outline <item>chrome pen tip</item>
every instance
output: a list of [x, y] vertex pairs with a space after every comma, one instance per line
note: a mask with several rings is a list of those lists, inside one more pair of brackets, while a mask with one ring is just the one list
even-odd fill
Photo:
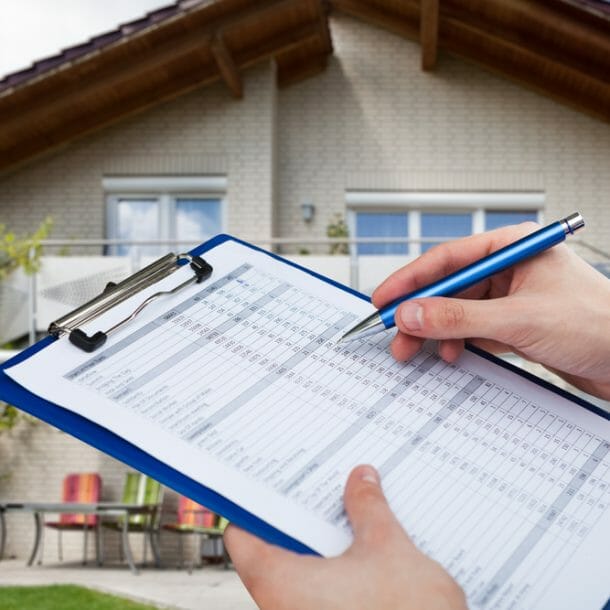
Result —
[[337, 343], [344, 343], [363, 338], [372, 334], [375, 334], [385, 329], [382, 319], [378, 312], [375, 312], [356, 324], [340, 337]]
[[354, 326], [353, 328], [349, 330], [340, 337], [337, 341], [338, 345], [340, 343], [347, 343], [351, 341], [356, 338], [357, 334], [358, 334]]

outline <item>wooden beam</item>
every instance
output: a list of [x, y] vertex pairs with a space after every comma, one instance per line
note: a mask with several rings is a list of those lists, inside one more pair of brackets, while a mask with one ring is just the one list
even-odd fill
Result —
[[438, 41], [439, 19], [439, 0], [421, 0], [420, 11], [420, 29], [421, 57], [421, 63], [423, 71], [429, 71], [435, 68], [437, 57]]
[[[168, 61], [177, 59], [186, 53], [198, 51], [203, 52], [209, 39], [193, 32], [180, 44], [173, 48], [169, 54], [156, 54], [147, 60], [139, 62], [132, 66], [117, 69], [107, 77], [68, 95], [56, 98], [43, 106], [37, 105], [26, 111], [20, 113], [18, 108], [12, 113], [3, 114], [3, 120], [0, 126], [0, 137], [10, 134], [32, 131], [40, 121], [41, 114], [49, 121], [62, 121], [61, 114], [73, 107], [81, 107], [85, 99], [110, 89], [114, 90], [124, 82], [151, 72], [157, 72]], [[320, 36], [318, 22], [286, 31], [271, 39], [266, 44], [230, 60], [237, 66], [244, 67], [271, 56], [282, 50], [295, 47]], [[42, 136], [43, 130], [38, 129], [38, 133]]]
[[306, 60], [299, 62], [293, 62], [287, 65], [279, 65], [277, 78], [279, 87], [283, 88], [311, 77], [325, 70], [328, 62], [328, 53], [323, 53], [316, 56], [309, 56]]
[[178, 42], [171, 40], [161, 45], [144, 58], [118, 66], [114, 65], [100, 71], [92, 72], [90, 78], [77, 81], [71, 86], [62, 87], [61, 92], [55, 98], [45, 101], [36, 98], [25, 108], [16, 108], [11, 112], [2, 113], [10, 124], [11, 131], [17, 131], [36, 122], [43, 110], [45, 117], [52, 117], [73, 104], [78, 104], [83, 97], [97, 94], [106, 90], [113, 90], [126, 81], [148, 72], [155, 72], [167, 64], [185, 55], [200, 50], [209, 43], [209, 38], [204, 37], [200, 32], [193, 32]]
[[240, 99], [243, 97], [243, 84], [239, 70], [233, 59], [230, 52], [227, 48], [221, 34], [216, 36], [211, 43], [211, 51], [214, 58], [222, 79], [231, 92], [234, 97]]
[[512, 42], [495, 36], [459, 21], [443, 16], [440, 23], [440, 38], [443, 48], [480, 66], [516, 81], [540, 93], [605, 121], [610, 121], [610, 83], [599, 80], [562, 63], [550, 59]]
[[372, 5], [367, 0], [332, 0], [332, 5], [340, 11], [367, 22], [376, 25], [396, 34], [417, 40], [419, 36], [418, 18], [419, 14], [417, 7], [409, 2], [404, 2], [405, 15], [399, 14], [388, 9], [382, 9]]
[[605, 22], [590, 23], [589, 19], [578, 19], [562, 10], [562, 4], [558, 2], [552, 5], [536, 0], [486, 0], [482, 3], [475, 0], [443, 0], [443, 11], [442, 16], [456, 20], [526, 48], [559, 63], [564, 64], [603, 81], [608, 79], [610, 72], [610, 38], [608, 34], [610, 23]]
[[74, 121], [50, 131], [45, 135], [45, 146], [41, 147], [40, 137], [33, 135], [16, 143], [12, 146], [4, 148], [0, 155], [0, 174], [8, 168], [12, 171], [17, 167], [35, 157], [39, 157], [61, 148], [84, 135], [89, 134], [162, 103], [188, 93], [201, 87], [218, 81], [219, 77], [215, 70], [208, 74], [192, 71], [170, 82], [159, 88], [143, 91], [129, 99], [121, 100], [113, 105], [105, 108], [98, 113], [76, 117]]
[[305, 24], [293, 29], [285, 31], [247, 51], [233, 54], [236, 62], [242, 69], [248, 67], [261, 60], [271, 58], [294, 50], [303, 46], [319, 40], [321, 35], [319, 22], [314, 22]]
[[[323, 67], [325, 60], [318, 55], [332, 53], [324, 0], [311, 0], [311, 10], [302, 11], [302, 0], [238, 0], [226, 3], [230, 8], [219, 13], [214, 10], [207, 17], [208, 4], [181, 19], [181, 28], [160, 24], [148, 34], [144, 32], [112, 45], [108, 48], [16, 88], [7, 97], [0, 96], [0, 170], [18, 165], [49, 150], [56, 149], [80, 137], [198, 87], [219, 80], [219, 72], [233, 94], [240, 94], [243, 89], [240, 72], [246, 66], [286, 52], [303, 50], [303, 54], [312, 56], [311, 63], [306, 59], [294, 66], [293, 77], [301, 77]], [[285, 17], [294, 25], [290, 30], [273, 29], [278, 32], [257, 43], [256, 28], [272, 20], [278, 25]], [[239, 32], [239, 48], [230, 33]], [[214, 39], [219, 31], [223, 34], [220, 40]], [[300, 23], [295, 23], [295, 16], [301, 16]], [[248, 43], [252, 31], [254, 43]], [[192, 65], [199, 58], [199, 66]]]
[[333, 54], [333, 48], [332, 35], [330, 30], [329, 21], [329, 6], [321, 5], [320, 28], [322, 33], [322, 37], [324, 42], [325, 48], [329, 54]]
[[[109, 118], [105, 112], [103, 118], [96, 112], [90, 110], [86, 101], [91, 93], [84, 91], [76, 102], [72, 99], [69, 106], [59, 106], [55, 110], [71, 110], [70, 126], [61, 130], [60, 125], [67, 121], [55, 119], [52, 123], [37, 128], [31, 125], [23, 133], [23, 138], [16, 138], [12, 130], [14, 123], [2, 121], [0, 125], [0, 169], [33, 156], [47, 148], [55, 148], [62, 143], [62, 136], [67, 142], [136, 113], [138, 109], [132, 100], [136, 98], [141, 105], [140, 110], [144, 110], [166, 99], [170, 99], [194, 88], [218, 80], [218, 73], [213, 63], [199, 72], [202, 76], [192, 85], [178, 81], [175, 95], [162, 92], [177, 80], [173, 79], [159, 85], [159, 94], [148, 92], [143, 96], [121, 97], [112, 107], [117, 114], [115, 118]], [[278, 50], [285, 51], [295, 50], [301, 46], [320, 41], [321, 32], [317, 21], [284, 32], [266, 41], [264, 45], [248, 50], [233, 58], [234, 62], [242, 68], [278, 54]], [[49, 105], [40, 110], [46, 115]], [[316, 58], [316, 68], [321, 63]], [[98, 125], [94, 122], [98, 119], [102, 122]], [[189, 69], [191, 74], [197, 71]], [[278, 81], [282, 80], [278, 73]], [[34, 119], [40, 115], [34, 114]], [[304, 78], [303, 71], [300, 78]]]

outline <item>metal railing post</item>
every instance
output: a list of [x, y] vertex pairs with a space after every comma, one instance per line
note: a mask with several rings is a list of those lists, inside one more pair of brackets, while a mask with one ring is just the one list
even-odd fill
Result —
[[350, 281], [350, 287], [355, 290], [359, 290], [359, 274], [358, 257], [357, 248], [356, 244], [350, 243], [349, 248]]

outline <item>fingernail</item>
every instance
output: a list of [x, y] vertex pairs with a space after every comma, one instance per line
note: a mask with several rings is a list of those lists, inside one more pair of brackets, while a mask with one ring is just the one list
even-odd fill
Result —
[[360, 476], [361, 480], [366, 482], [376, 484], [374, 485], [379, 485], [380, 481], [379, 476], [377, 472], [373, 467], [369, 466], [365, 466], [361, 468]]
[[423, 325], [423, 308], [418, 303], [412, 302], [405, 302], [400, 308], [400, 315], [402, 322], [408, 331], [409, 330], [416, 331], [421, 329]]

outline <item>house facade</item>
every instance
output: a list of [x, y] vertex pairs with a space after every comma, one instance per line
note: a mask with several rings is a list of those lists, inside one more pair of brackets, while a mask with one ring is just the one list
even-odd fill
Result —
[[[426, 238], [451, 238], [526, 219], [552, 221], [578, 209], [588, 222], [579, 249], [598, 258], [610, 250], [610, 123], [533, 91], [441, 49], [433, 71], [421, 69], [421, 44], [336, 9], [327, 17], [333, 52], [322, 71], [278, 89], [278, 62], [268, 57], [240, 71], [239, 87], [228, 78], [184, 92], [84, 134], [6, 166], [0, 175], [0, 221], [18, 233], [26, 233], [48, 216], [54, 218], [53, 239], [161, 239], [200, 242], [208, 236], [223, 231], [284, 253], [328, 254], [328, 227], [343, 219], [353, 238], [391, 238], [391, 243], [352, 245], [363, 267], [384, 257], [397, 265], [429, 248]], [[106, 498], [119, 497], [124, 466], [44, 424], [27, 424], [0, 438], [0, 453], [12, 475], [0, 483], [3, 497], [25, 499], [59, 499], [61, 480], [68, 470], [101, 472]], [[25, 557], [33, 531], [28, 516], [11, 515], [7, 553]], [[127, 253], [126, 246], [97, 246], [87, 253]], [[79, 556], [81, 540], [75, 538], [66, 552]], [[171, 554], [175, 542], [164, 542]]]
[[[243, 97], [235, 100], [222, 82], [191, 91], [40, 155], [6, 168], [0, 175], [0, 214], [3, 222], [18, 233], [25, 233], [49, 214], [54, 220], [53, 239], [109, 238], [193, 240], [222, 231], [268, 246], [273, 238], [292, 240], [322, 239], [335, 218], [345, 218], [354, 237], [455, 237], [513, 220], [493, 213], [513, 213], [515, 221], [536, 213], [540, 220], [552, 220], [579, 208], [589, 223], [583, 239], [602, 250], [610, 244], [610, 223], [604, 222], [610, 178], [607, 156], [610, 134], [608, 123], [573, 110], [450, 55], [442, 53], [434, 72], [420, 69], [420, 45], [334, 11], [329, 19], [334, 51], [325, 70], [294, 85], [278, 89], [275, 62], [266, 60], [243, 72]], [[417, 218], [417, 212], [456, 214], [446, 225], [433, 217]], [[312, 219], [304, 219], [303, 205], [313, 205]], [[376, 214], [371, 227], [357, 215]], [[202, 212], [193, 211], [192, 200], [202, 203]], [[384, 212], [395, 214], [388, 222], [378, 216]]]

